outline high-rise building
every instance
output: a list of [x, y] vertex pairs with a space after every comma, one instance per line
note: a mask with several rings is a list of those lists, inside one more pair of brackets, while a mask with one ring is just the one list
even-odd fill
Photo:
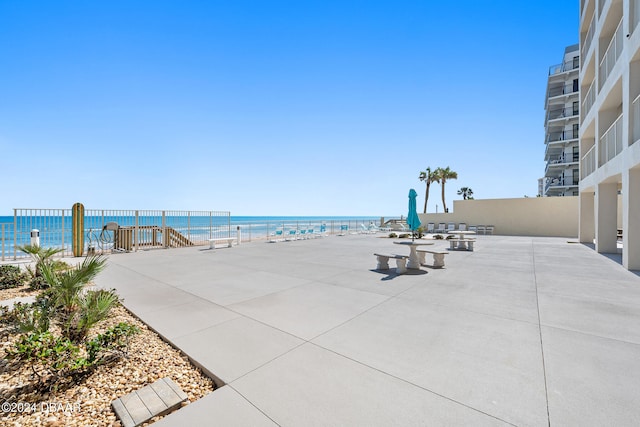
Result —
[[594, 243], [596, 250], [601, 253], [613, 253], [617, 252], [619, 229], [622, 234], [622, 263], [628, 269], [640, 269], [640, 142], [640, 83], [640, 0], [580, 0], [580, 123], [579, 138], [581, 162], [581, 174], [579, 186], [580, 204], [579, 236], [581, 242]]
[[545, 102], [545, 158], [546, 164], [545, 173], [539, 194], [543, 196], [577, 196], [579, 180], [579, 145], [578, 141], [579, 131], [579, 70], [580, 66], [579, 53], [579, 45], [575, 44], [565, 49], [562, 63], [550, 67], [549, 72]]

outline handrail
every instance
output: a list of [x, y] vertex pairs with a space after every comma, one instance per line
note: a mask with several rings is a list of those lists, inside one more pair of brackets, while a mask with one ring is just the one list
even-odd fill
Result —
[[603, 165], [619, 154], [622, 150], [622, 113], [610, 126], [600, 139], [600, 162], [599, 166]]
[[582, 106], [583, 118], [587, 115], [593, 106], [595, 102], [595, 96], [596, 94], [594, 90], [594, 86], [595, 80], [594, 80], [589, 87], [589, 88], [585, 96]]
[[[632, 144], [640, 140], [640, 94], [632, 101], [632, 121], [633, 125], [632, 132], [632, 137], [631, 142]], [[640, 9], [640, 3], [639, 5]]]
[[548, 111], [547, 118], [548, 121], [553, 120], [557, 120], [557, 119], [573, 117], [579, 115], [579, 111], [571, 107], [566, 107], [562, 108], [554, 109]]
[[623, 19], [621, 19], [604, 54], [600, 64], [600, 88], [602, 88], [610, 74], [622, 51], [623, 41], [622, 28]]
[[571, 61], [566, 61], [562, 63], [553, 65], [549, 67], [549, 76], [579, 69], [579, 60], [569, 60]]
[[582, 58], [586, 58], [586, 54], [587, 54], [591, 45], [595, 32], [595, 14], [594, 14], [589, 25], [588, 31], [584, 41], [582, 50], [581, 55]]
[[583, 179], [585, 178], [595, 171], [595, 166], [596, 164], [595, 159], [596, 147], [595, 145], [582, 157], [580, 166], [581, 172], [581, 178]]

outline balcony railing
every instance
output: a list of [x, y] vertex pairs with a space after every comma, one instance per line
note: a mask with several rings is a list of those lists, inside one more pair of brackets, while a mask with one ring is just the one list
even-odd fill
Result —
[[589, 26], [582, 49], [581, 56], [583, 59], [586, 58], [586, 55], [591, 45], [594, 36], [595, 30], [595, 14], [594, 14], [589, 25]]
[[600, 88], [602, 88], [621, 54], [623, 46], [623, 34], [622, 19], [621, 19], [604, 55], [599, 67], [599, 80]]
[[581, 172], [581, 178], [584, 179], [595, 171], [596, 167], [596, 146], [594, 145], [585, 155], [581, 160], [581, 166], [580, 164]]
[[636, 97], [632, 104], [632, 122], [633, 126], [632, 131], [632, 138], [631, 142], [632, 144], [640, 140], [640, 96]]
[[584, 98], [582, 106], [583, 116], [584, 117], [587, 115], [595, 102], [596, 95], [596, 91], [594, 89], [595, 79], [591, 84]]
[[599, 166], [603, 165], [615, 157], [621, 152], [623, 147], [622, 128], [622, 114], [616, 120], [603, 135], [600, 139], [600, 158]]
[[570, 164], [575, 162], [571, 156], [567, 156], [566, 157], [564, 153], [563, 154], [553, 159], [550, 159], [547, 163], [545, 170], [545, 175], [546, 175], [549, 169], [552, 168], [559, 168], [566, 167]]
[[564, 118], [568, 118], [576, 116], [579, 114], [579, 109], [572, 107], [565, 107], [567, 108], [562, 108], [550, 110], [547, 115], [547, 120], [555, 120]]
[[558, 96], [570, 94], [579, 92], [578, 91], [577, 87], [576, 89], [573, 84], [566, 84], [566, 85], [558, 87], [553, 87], [549, 89], [548, 96], [550, 98]]
[[579, 56], [574, 59], [560, 64], [557, 64], [549, 67], [549, 76], [565, 72], [574, 70], [579, 69]]
[[567, 130], [560, 132], [554, 132], [549, 134], [546, 142], [549, 143], [568, 141], [573, 140], [578, 138], [578, 132], [573, 130]]

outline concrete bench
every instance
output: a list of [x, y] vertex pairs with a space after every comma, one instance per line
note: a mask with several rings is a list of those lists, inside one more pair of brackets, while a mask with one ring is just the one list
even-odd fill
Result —
[[452, 249], [466, 250], [473, 251], [473, 245], [475, 241], [475, 239], [461, 239], [455, 238], [453, 239], [448, 239], [450, 243], [450, 248], [448, 249], [454, 250]]
[[225, 238], [218, 238], [208, 239], [210, 245], [210, 249], [214, 249], [215, 248], [215, 244], [220, 242], [227, 243], [228, 247], [232, 247], [232, 242], [237, 239], [233, 237], [227, 237]]
[[444, 251], [425, 249], [417, 249], [420, 259], [420, 264], [426, 264], [425, 255], [427, 253], [433, 254], [433, 268], [441, 268], [445, 266], [444, 260], [444, 256], [450, 252]]
[[395, 259], [396, 263], [396, 272], [399, 274], [403, 274], [407, 272], [406, 263], [408, 256], [400, 255], [389, 255], [374, 253], [374, 256], [376, 256], [378, 261], [377, 268], [379, 270], [389, 270], [389, 266], [388, 263], [389, 259]]

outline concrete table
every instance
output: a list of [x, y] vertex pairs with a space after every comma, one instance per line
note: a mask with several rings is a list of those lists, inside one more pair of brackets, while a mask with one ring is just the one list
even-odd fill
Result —
[[412, 269], [420, 269], [420, 264], [419, 257], [416, 250], [418, 246], [434, 245], [434, 243], [419, 242], [411, 241], [394, 241], [393, 243], [395, 244], [409, 246], [410, 250], [409, 261], [408, 259], [407, 268]]
[[462, 250], [467, 250], [467, 248], [465, 240], [465, 235], [474, 235], [477, 233], [473, 231], [463, 230], [452, 230], [447, 232], [449, 234], [457, 235], [459, 240], [458, 242], [457, 249]]

